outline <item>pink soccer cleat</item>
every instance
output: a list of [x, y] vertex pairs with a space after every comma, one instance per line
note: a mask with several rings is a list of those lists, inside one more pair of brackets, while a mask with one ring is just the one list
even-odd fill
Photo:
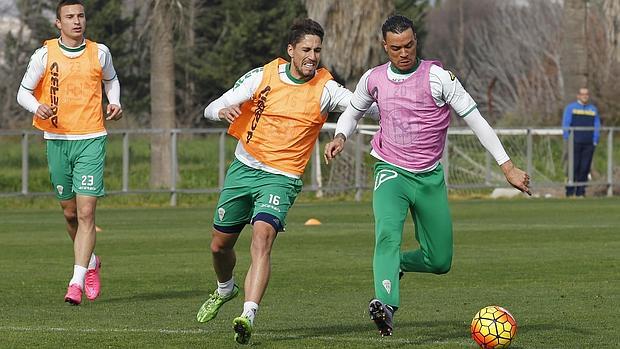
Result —
[[82, 289], [76, 284], [72, 284], [68, 286], [67, 292], [65, 296], [65, 302], [66, 302], [72, 305], [76, 305], [76, 306], [81, 304], [82, 294]]
[[96, 265], [95, 269], [88, 269], [85, 276], [85, 293], [87, 298], [92, 301], [98, 297], [100, 293], [100, 279], [99, 272], [101, 267], [101, 263], [99, 258], [100, 257], [96, 256]]

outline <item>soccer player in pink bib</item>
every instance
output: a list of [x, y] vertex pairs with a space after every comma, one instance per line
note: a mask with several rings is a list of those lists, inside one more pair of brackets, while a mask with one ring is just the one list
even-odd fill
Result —
[[[342, 151], [346, 140], [354, 131], [360, 118], [373, 102], [377, 102], [380, 112], [379, 129], [371, 141], [371, 155], [376, 158], [373, 209], [375, 220], [375, 246], [373, 262], [375, 297], [370, 301], [369, 312], [381, 335], [388, 336], [392, 334], [394, 313], [400, 305], [399, 280], [403, 272], [417, 272], [443, 274], [450, 270], [453, 251], [453, 233], [443, 169], [440, 161], [444, 149], [450, 118], [450, 106], [463, 119], [494, 158], [510, 184], [521, 191], [529, 194], [529, 175], [513, 165], [496, 134], [479, 112], [474, 101], [451, 72], [443, 69], [440, 62], [419, 59], [416, 54], [417, 37], [413, 21], [403, 16], [395, 15], [388, 18], [382, 27], [383, 44], [390, 62], [370, 69], [361, 77], [349, 106], [338, 120], [334, 139], [325, 146], [325, 160], [331, 160]], [[402, 230], [409, 210], [412, 214], [415, 227], [415, 236], [420, 246], [417, 250], [401, 252]]]

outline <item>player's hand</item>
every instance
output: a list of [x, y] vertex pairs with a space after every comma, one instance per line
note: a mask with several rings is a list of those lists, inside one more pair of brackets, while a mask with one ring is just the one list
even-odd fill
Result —
[[35, 113], [36, 116], [43, 120], [45, 120], [53, 116], [53, 112], [50, 106], [49, 106], [45, 104], [41, 104], [37, 109]]
[[334, 138], [334, 139], [325, 146], [324, 155], [325, 163], [329, 165], [329, 160], [333, 159], [343, 150], [346, 139], [342, 133], [338, 133]]
[[515, 188], [531, 196], [531, 192], [529, 188], [530, 176], [524, 171], [514, 166], [514, 164], [510, 160], [505, 163], [501, 165], [502, 170], [508, 182]]
[[234, 121], [241, 113], [239, 106], [235, 105], [234, 106], [226, 107], [221, 109], [218, 113], [219, 118], [226, 121], [231, 124], [234, 122]]
[[107, 114], [106, 120], [118, 120], [123, 117], [122, 116], [122, 110], [121, 106], [114, 104], [109, 104], [107, 107], [106, 116]]

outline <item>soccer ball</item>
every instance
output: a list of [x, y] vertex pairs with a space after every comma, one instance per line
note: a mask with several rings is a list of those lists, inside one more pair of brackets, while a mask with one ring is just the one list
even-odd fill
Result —
[[517, 323], [513, 316], [505, 309], [499, 306], [488, 306], [481, 309], [474, 317], [471, 323], [471, 334], [474, 341], [484, 349], [493, 349], [508, 348], [511, 343], [515, 338], [517, 330]]

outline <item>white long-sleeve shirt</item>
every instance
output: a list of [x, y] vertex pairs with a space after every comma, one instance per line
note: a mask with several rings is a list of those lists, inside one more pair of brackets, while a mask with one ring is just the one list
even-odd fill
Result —
[[[263, 77], [263, 66], [250, 71], [237, 80], [234, 86], [220, 97], [209, 104], [204, 111], [204, 117], [210, 120], [220, 121], [218, 114], [221, 109], [235, 105], [241, 104], [251, 99], [254, 93], [259, 87]], [[326, 118], [329, 112], [341, 112], [345, 110], [350, 103], [353, 93], [332, 79], [325, 84], [321, 97], [320, 104], [321, 114]], [[244, 164], [253, 168], [263, 170], [267, 172], [284, 175], [289, 177], [298, 178], [299, 176], [281, 171], [262, 163], [249, 154], [243, 147], [239, 141], [235, 151], [236, 158]], [[305, 82], [296, 79], [290, 75], [288, 63], [279, 65], [278, 70], [280, 79], [285, 83], [292, 85], [301, 84]], [[376, 105], [370, 106], [367, 109], [367, 113], [371, 118], [378, 119], [378, 110]], [[363, 116], [363, 112], [359, 117]]]
[[[42, 46], [34, 52], [30, 59], [29, 64], [21, 82], [17, 95], [17, 102], [24, 108], [34, 114], [41, 104], [34, 96], [33, 93], [43, 76], [47, 65], [47, 46]], [[98, 43], [98, 58], [102, 68], [102, 79], [107, 99], [110, 104], [115, 104], [120, 106], [120, 83], [113, 65], [112, 57], [110, 51], [105, 45]], [[87, 139], [107, 134], [103, 131], [95, 134], [79, 135], [64, 135], [45, 132], [44, 139]], [[69, 48], [63, 45], [59, 38], [59, 45], [63, 54], [70, 58], [75, 58], [80, 56], [85, 52], [86, 42], [75, 48]]]
[[[462, 86], [459, 80], [450, 72], [436, 65], [432, 65], [429, 74], [431, 94], [437, 106], [441, 107], [448, 103], [473, 131], [481, 143], [492, 155], [499, 165], [510, 160], [501, 143], [494, 131], [480, 113], [473, 99]], [[366, 109], [373, 103], [374, 99], [367, 88], [371, 69], [362, 76], [351, 99], [351, 104], [340, 117], [336, 127], [335, 134], [341, 133], [347, 138], [354, 132], [358, 122]], [[416, 72], [405, 74], [398, 73], [392, 70], [391, 63], [387, 70], [389, 79], [396, 82], [405, 80]], [[434, 165], [427, 169], [415, 171], [411, 169], [404, 169], [413, 172], [425, 172], [433, 169], [438, 164]], [[371, 150], [371, 155], [380, 160], [385, 161], [375, 152]]]

